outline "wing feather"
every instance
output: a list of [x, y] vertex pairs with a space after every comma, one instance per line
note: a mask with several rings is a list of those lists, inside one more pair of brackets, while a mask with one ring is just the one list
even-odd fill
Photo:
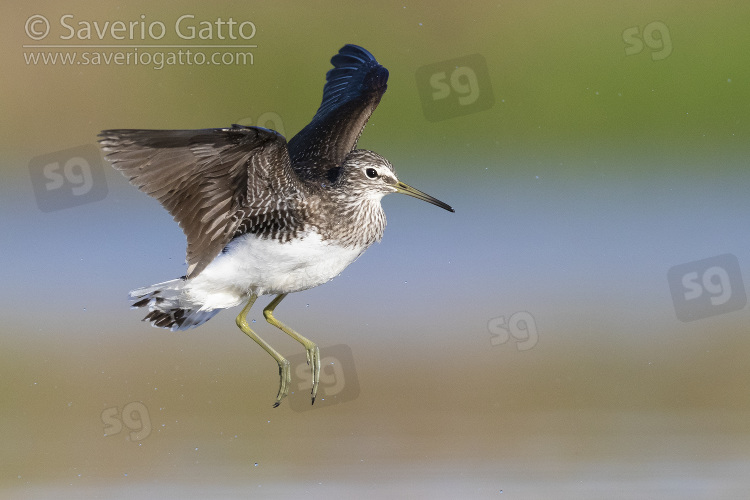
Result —
[[106, 130], [101, 133], [99, 142], [109, 161], [142, 191], [158, 200], [170, 213], [183, 230], [187, 238], [188, 278], [196, 276], [214, 259], [229, 242], [243, 223], [247, 213], [257, 216], [277, 211], [280, 206], [287, 207], [302, 196], [303, 186], [292, 169], [285, 138], [274, 131], [257, 127], [244, 127], [236, 125], [231, 128], [192, 130]]
[[380, 101], [387, 88], [388, 70], [380, 65], [371, 53], [359, 46], [347, 44], [330, 60], [334, 67], [327, 72], [322, 102], [312, 121], [289, 141], [289, 151], [295, 168], [300, 175], [312, 178], [326, 178], [329, 169], [340, 166], [344, 159], [356, 146], [358, 140], [368, 120]]

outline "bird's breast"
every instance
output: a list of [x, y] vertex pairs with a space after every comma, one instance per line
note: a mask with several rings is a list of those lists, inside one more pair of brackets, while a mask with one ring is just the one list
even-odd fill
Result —
[[235, 238], [221, 254], [198, 276], [192, 279], [191, 294], [211, 295], [226, 294], [244, 297], [252, 293], [260, 295], [269, 294], [291, 293], [314, 287], [329, 281], [338, 275], [364, 252], [368, 246], [343, 246], [332, 240], [323, 238], [320, 234], [314, 231], [300, 233], [292, 241], [283, 242], [269, 238], [263, 238], [253, 234], [248, 234]]

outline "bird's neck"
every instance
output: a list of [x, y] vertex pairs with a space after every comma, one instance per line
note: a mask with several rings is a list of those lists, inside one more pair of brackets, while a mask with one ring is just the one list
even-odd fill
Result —
[[346, 246], [367, 247], [382, 238], [386, 224], [386, 217], [379, 198], [372, 197], [357, 192], [355, 197], [356, 201], [352, 202], [351, 192], [346, 193], [342, 192], [340, 196], [333, 195], [334, 201], [338, 206], [338, 215], [335, 220], [331, 221], [331, 229], [336, 239]]

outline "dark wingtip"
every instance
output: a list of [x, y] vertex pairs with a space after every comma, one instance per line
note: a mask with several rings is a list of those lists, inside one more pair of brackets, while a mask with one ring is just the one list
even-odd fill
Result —
[[375, 57], [368, 51], [362, 47], [358, 45], [354, 44], [345, 44], [339, 51], [337, 55], [333, 56], [331, 62], [339, 55], [359, 56], [369, 60], [375, 61]]
[[387, 69], [378, 63], [375, 57], [368, 51], [362, 47], [352, 44], [347, 44], [342, 47], [337, 54], [331, 58], [331, 62], [334, 67], [327, 75], [327, 80], [337, 79], [343, 77], [348, 77], [358, 71], [366, 70], [358, 87], [360, 92], [373, 93], [383, 93], [387, 88], [387, 82], [389, 77], [389, 73]]
[[378, 65], [368, 72], [363, 82], [362, 87], [376, 92], [383, 91], [387, 88], [387, 83], [389, 76], [389, 72], [385, 67]]

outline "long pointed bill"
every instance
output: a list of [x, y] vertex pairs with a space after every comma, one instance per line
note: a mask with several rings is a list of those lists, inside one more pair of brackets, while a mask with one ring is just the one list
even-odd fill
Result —
[[410, 186], [402, 182], [398, 182], [396, 186], [396, 191], [399, 193], [405, 194], [430, 203], [451, 212], [456, 212], [453, 208], [447, 204], [433, 197]]

